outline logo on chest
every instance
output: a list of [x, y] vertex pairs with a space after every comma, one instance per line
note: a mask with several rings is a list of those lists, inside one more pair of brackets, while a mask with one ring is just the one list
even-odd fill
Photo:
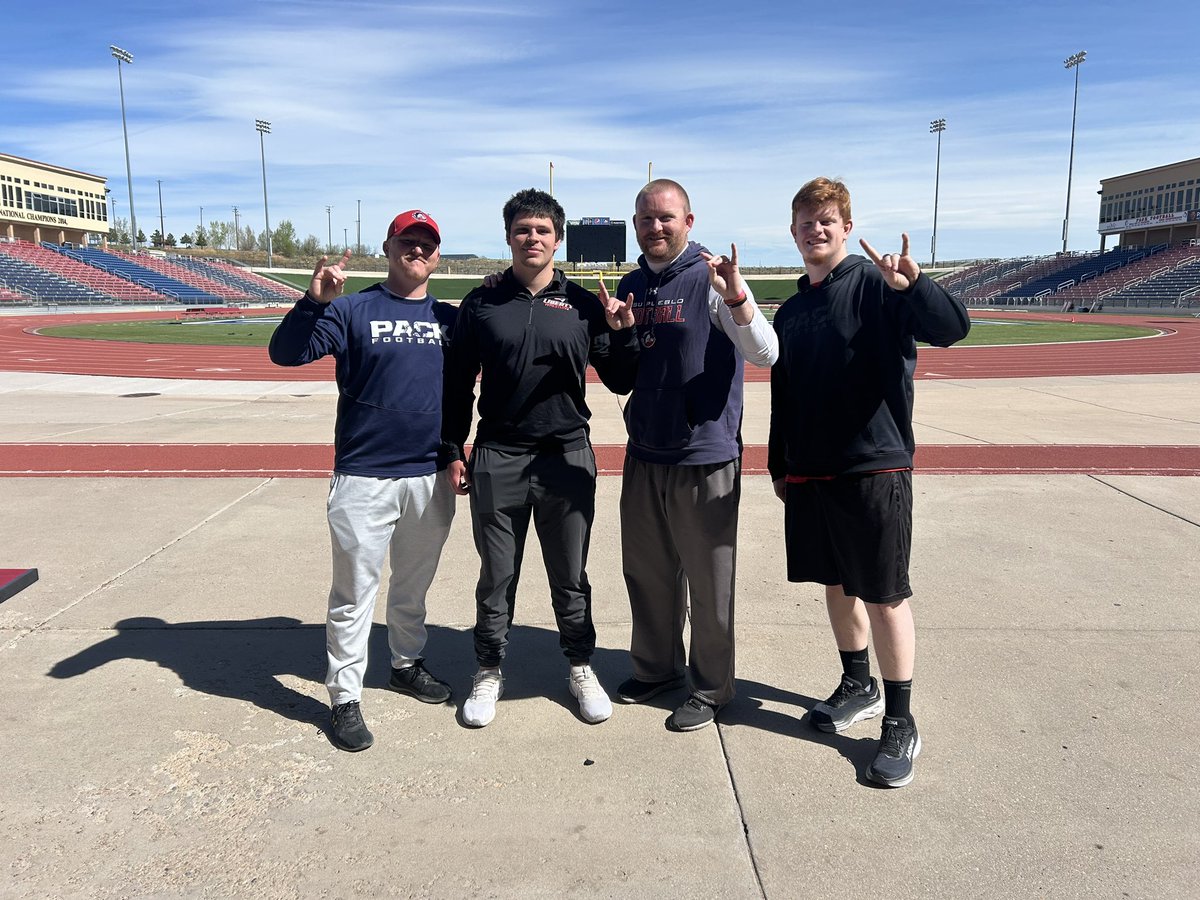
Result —
[[635, 325], [643, 325], [670, 324], [675, 323], [681, 324], [686, 323], [686, 319], [683, 298], [677, 299], [661, 299], [638, 306], [633, 309]]
[[370, 323], [371, 343], [430, 344], [441, 344], [445, 336], [446, 329], [437, 322], [397, 320], [372, 320]]
[[556, 310], [569, 311], [573, 309], [572, 305], [564, 298], [556, 297], [548, 297], [542, 299], [542, 305], [547, 308]]

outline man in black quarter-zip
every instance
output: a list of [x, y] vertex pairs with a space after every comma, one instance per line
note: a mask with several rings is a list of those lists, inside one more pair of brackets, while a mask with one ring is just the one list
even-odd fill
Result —
[[[502, 214], [514, 263], [493, 286], [480, 286], [463, 300], [452, 336], [445, 378], [443, 436], [458, 455], [446, 471], [456, 493], [470, 495], [474, 538], [481, 561], [474, 640], [479, 669], [462, 711], [463, 723], [480, 728], [491, 722], [504, 686], [500, 666], [505, 656], [526, 536], [531, 517], [541, 543], [562, 650], [570, 663], [568, 682], [585, 722], [602, 722], [611, 715], [611, 703], [590, 665], [596, 640], [586, 566], [594, 507], [596, 468], [589, 435], [590, 412], [585, 401], [585, 373], [589, 362], [609, 389], [623, 395], [634, 387], [638, 349], [630, 304], [599, 297], [567, 279], [552, 261], [564, 235], [565, 214], [560, 204], [547, 193], [529, 188], [512, 196]], [[480, 376], [478, 426], [469, 463], [461, 452], [469, 435], [476, 377]]]

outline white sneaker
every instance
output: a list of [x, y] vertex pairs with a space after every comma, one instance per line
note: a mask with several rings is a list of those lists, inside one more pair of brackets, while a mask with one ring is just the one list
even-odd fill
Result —
[[496, 704], [503, 691], [503, 677], [499, 670], [481, 670], [474, 675], [472, 691], [462, 707], [462, 717], [465, 724], [476, 727], [486, 726], [495, 718]]
[[612, 714], [612, 703], [591, 667], [585, 664], [584, 666], [571, 666], [568, 680], [571, 693], [579, 700], [580, 713], [583, 719], [591, 724], [606, 721]]

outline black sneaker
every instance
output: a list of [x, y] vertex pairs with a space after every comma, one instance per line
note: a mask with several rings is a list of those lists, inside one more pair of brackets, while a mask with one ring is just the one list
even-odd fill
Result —
[[632, 677], [624, 681], [617, 689], [617, 698], [623, 702], [632, 704], [643, 703], [662, 693], [682, 687], [687, 679], [682, 675], [677, 675], [665, 681], [653, 682], [642, 681], [636, 677]]
[[374, 740], [362, 717], [359, 701], [350, 701], [333, 707], [331, 713], [331, 725], [329, 735], [332, 742], [340, 749], [351, 752], [362, 751], [372, 746]]
[[843, 675], [839, 686], [828, 699], [815, 705], [809, 714], [809, 720], [817, 728], [826, 732], [841, 732], [861, 721], [875, 717], [884, 711], [885, 703], [876, 680], [871, 677], [866, 688], [847, 675]]
[[426, 670], [422, 660], [418, 659], [413, 665], [398, 669], [392, 668], [389, 687], [394, 690], [414, 697], [422, 702], [433, 704], [443, 704], [451, 698], [452, 691], [449, 685], [439, 680]]
[[866, 771], [866, 777], [874, 782], [891, 787], [901, 787], [910, 783], [914, 776], [913, 762], [921, 751], [921, 740], [915, 725], [905, 718], [896, 718], [885, 716], [883, 720], [881, 743], [878, 753]]
[[673, 730], [683, 732], [698, 730], [707, 726], [715, 720], [719, 707], [709, 703], [697, 696], [693, 695], [666, 720], [667, 727]]

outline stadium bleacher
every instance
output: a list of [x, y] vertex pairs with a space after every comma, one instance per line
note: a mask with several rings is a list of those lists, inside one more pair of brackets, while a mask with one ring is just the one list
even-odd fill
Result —
[[1200, 247], [1186, 247], [1187, 253], [1173, 265], [1157, 269], [1142, 280], [1136, 280], [1112, 291], [1101, 294], [1098, 299], [1108, 308], [1174, 308], [1189, 309], [1200, 305]]
[[32, 302], [33, 298], [14, 290], [10, 290], [4, 282], [0, 281], [0, 304], [19, 304], [26, 305]]
[[122, 255], [89, 248], [43, 245], [67, 256], [162, 294], [175, 301], [190, 304], [214, 304], [223, 302], [225, 298], [160, 272], [141, 264], [141, 257], [138, 263]]
[[146, 253], [131, 254], [123, 251], [111, 250], [109, 252], [137, 265], [153, 270], [165, 276], [184, 283], [227, 301], [236, 301], [244, 299], [244, 292], [233, 289], [227, 284], [201, 275], [162, 256]]
[[1134, 258], [1123, 266], [1109, 268], [1102, 273], [1056, 292], [1053, 298], [1055, 303], [1068, 307], [1090, 308], [1117, 292], [1175, 268], [1188, 259], [1200, 256], [1200, 250], [1185, 244], [1166, 248], [1144, 258]]
[[1147, 249], [1138, 247], [1118, 247], [1104, 253], [1094, 253], [1061, 258], [1062, 265], [1047, 267], [1040, 272], [1037, 266], [1021, 273], [1022, 277], [1016, 281], [1002, 286], [994, 293], [987, 294], [987, 298], [994, 304], [1029, 303], [1057, 303], [1055, 296], [1058, 292], [1130, 263], [1166, 249], [1166, 244]]
[[8, 292], [25, 296], [26, 300], [41, 303], [58, 302], [86, 305], [116, 303], [115, 297], [45, 269], [14, 254], [13, 249], [17, 242], [1, 242], [0, 247], [0, 283], [4, 284]]
[[31, 242], [17, 240], [4, 244], [5, 249], [10, 255], [23, 260], [37, 267], [93, 289], [110, 297], [116, 302], [141, 303], [162, 303], [166, 298], [159, 294]]
[[[1043, 257], [1026, 257], [1001, 261], [988, 270], [983, 272], [969, 284], [956, 290], [953, 286], [949, 289], [968, 299], [990, 300], [1007, 292], [1019, 288], [1028, 281], [1064, 269], [1081, 259], [1077, 254], [1066, 257], [1057, 254]], [[1090, 257], [1096, 254], [1085, 254]]]
[[249, 271], [240, 269], [222, 260], [174, 255], [167, 259], [178, 266], [236, 289], [244, 298], [266, 301], [279, 301], [294, 302], [302, 293]]
[[0, 240], [0, 301], [7, 304], [28, 303], [136, 303], [149, 304], [178, 303], [208, 307], [252, 301], [292, 303], [302, 292], [221, 260], [148, 253], [129, 254], [118, 250], [107, 251], [48, 243], [37, 244], [21, 240]]

